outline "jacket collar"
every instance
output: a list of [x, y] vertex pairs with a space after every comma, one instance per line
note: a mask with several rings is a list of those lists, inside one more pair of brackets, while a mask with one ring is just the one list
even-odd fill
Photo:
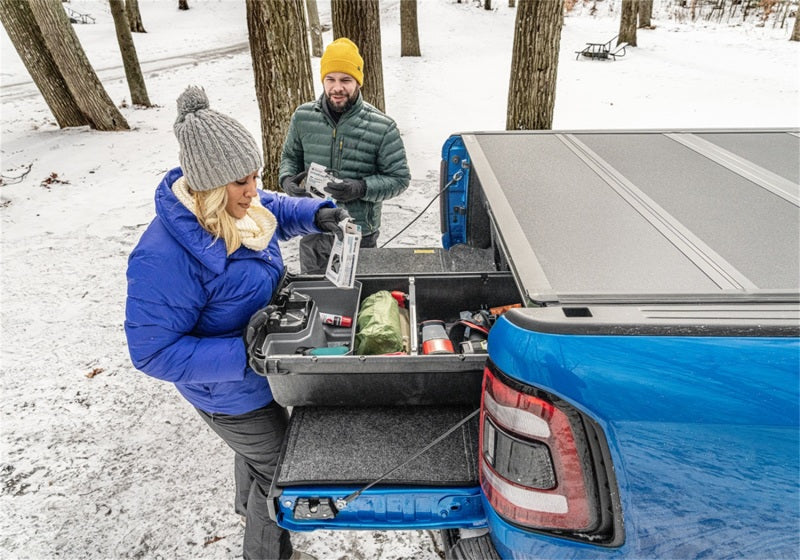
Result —
[[[172, 191], [172, 186], [183, 174], [182, 169], [178, 167], [168, 171], [156, 189], [155, 204], [158, 217], [175, 240], [206, 267], [216, 274], [221, 274], [225, 269], [227, 254], [224, 242], [220, 239], [215, 241], [212, 235], [201, 226], [193, 213], [181, 203]], [[240, 248], [231, 257], [237, 256], [244, 249]]]

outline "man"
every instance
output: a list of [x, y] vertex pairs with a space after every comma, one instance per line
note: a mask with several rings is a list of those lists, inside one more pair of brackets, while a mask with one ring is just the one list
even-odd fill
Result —
[[[286, 193], [295, 196], [308, 196], [303, 185], [310, 163], [317, 163], [329, 169], [340, 180], [328, 183], [324, 190], [344, 208], [361, 228], [362, 236], [361, 247], [376, 247], [380, 229], [382, 201], [398, 196], [409, 186], [410, 176], [403, 143], [394, 120], [363, 100], [360, 89], [363, 82], [363, 60], [356, 45], [348, 38], [340, 38], [330, 44], [322, 55], [320, 71], [324, 92], [316, 101], [303, 104], [295, 110], [283, 148], [279, 174], [280, 185]], [[333, 234], [309, 234], [300, 240], [301, 272], [305, 274], [324, 274], [332, 246]]]

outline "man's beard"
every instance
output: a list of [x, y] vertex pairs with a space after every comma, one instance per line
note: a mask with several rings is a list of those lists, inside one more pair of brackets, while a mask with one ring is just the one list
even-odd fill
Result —
[[343, 113], [348, 111], [354, 104], [358, 97], [359, 89], [356, 89], [353, 93], [345, 102], [341, 107], [336, 105], [331, 98], [327, 93], [325, 95], [326, 101], [331, 109], [339, 113]]

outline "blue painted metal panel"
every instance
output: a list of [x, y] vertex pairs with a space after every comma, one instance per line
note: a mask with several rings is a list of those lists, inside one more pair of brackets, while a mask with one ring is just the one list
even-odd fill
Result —
[[370, 488], [337, 512], [334, 520], [294, 519], [294, 509], [297, 499], [311, 496], [336, 499], [342, 499], [359, 489], [355, 487], [333, 486], [299, 486], [284, 489], [278, 501], [277, 521], [280, 526], [292, 531], [310, 531], [320, 529], [367, 529], [378, 530], [479, 528], [486, 527], [480, 487], [452, 487], [446, 488], [404, 487]]
[[451, 136], [444, 144], [442, 150], [442, 159], [445, 164], [445, 185], [453, 180], [453, 182], [442, 195], [443, 214], [442, 225], [442, 245], [446, 249], [460, 243], [466, 243], [467, 233], [466, 212], [468, 197], [468, 188], [470, 171], [467, 151], [460, 136]]
[[507, 375], [563, 398], [593, 417], [607, 435], [618, 482], [627, 538], [622, 548], [608, 549], [537, 534], [512, 526], [501, 519], [486, 505], [493, 541], [503, 557], [571, 558], [632, 557], [668, 558], [727, 557], [796, 558], [800, 545], [800, 450], [798, 445], [800, 341], [795, 338], [752, 338], [560, 335], [531, 332], [500, 319], [490, 333], [489, 352], [496, 365]]

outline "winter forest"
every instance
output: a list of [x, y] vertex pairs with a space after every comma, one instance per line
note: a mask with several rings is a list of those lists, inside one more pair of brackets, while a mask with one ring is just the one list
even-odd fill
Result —
[[[233, 509], [232, 455], [172, 387], [133, 369], [123, 333], [127, 257], [154, 214], [153, 193], [162, 175], [178, 163], [173, 127], [176, 97], [190, 84], [204, 87], [213, 107], [240, 120], [261, 143], [264, 158], [263, 187], [276, 190], [279, 154], [294, 108], [320, 94], [319, 66], [322, 49], [339, 36], [357, 41], [366, 63], [364, 97], [398, 121], [412, 177], [408, 191], [384, 206], [383, 240], [390, 239], [420, 213], [437, 193], [441, 147], [450, 134], [473, 130], [799, 127], [800, 123], [800, 4], [793, 0], [71, 0], [0, 0], [0, 397], [0, 555], [4, 558], [241, 558], [242, 527]], [[296, 547], [322, 558], [442, 558], [442, 545], [436, 531], [360, 532], [323, 531], [292, 536]], [[399, 247], [440, 246], [439, 216], [435, 205], [390, 245]], [[291, 241], [281, 246], [289, 270], [297, 271], [297, 245]], [[600, 56], [583, 55], [587, 43], [606, 45]]]

